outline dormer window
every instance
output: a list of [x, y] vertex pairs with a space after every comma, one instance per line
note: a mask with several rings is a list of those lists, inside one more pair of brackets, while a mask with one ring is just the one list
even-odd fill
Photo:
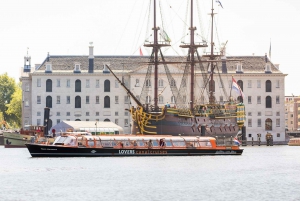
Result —
[[265, 69], [265, 73], [272, 73], [271, 69], [271, 65], [270, 64], [266, 64]]
[[52, 70], [52, 64], [50, 63], [46, 63], [45, 73], [46, 72], [50, 72], [51, 74]]
[[80, 67], [80, 63], [75, 63], [74, 66], [74, 73], [80, 73], [81, 71]]
[[242, 63], [241, 65], [241, 63], [237, 63], [236, 66], [236, 73], [243, 73]]
[[103, 67], [103, 73], [110, 73], [110, 72], [106, 66], [106, 64], [104, 64]]

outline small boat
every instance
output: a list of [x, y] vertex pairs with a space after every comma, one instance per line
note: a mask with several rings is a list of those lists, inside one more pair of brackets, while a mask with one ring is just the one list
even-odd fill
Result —
[[288, 143], [289, 146], [300, 146], [300, 138], [291, 138]]
[[26, 143], [26, 145], [32, 157], [91, 157], [114, 156], [185, 156], [208, 155], [241, 155], [243, 151], [238, 144], [234, 144], [234, 140], [221, 145], [217, 144], [216, 139], [211, 137], [188, 136], [154, 135], [102, 135], [98, 136], [78, 135], [61, 135], [56, 138], [52, 145], [48, 144]]
[[[25, 143], [30, 142], [36, 142], [37, 139], [42, 140], [42, 138], [44, 135], [44, 126], [28, 126], [19, 131], [9, 130], [3, 132], [4, 142], [4, 147], [7, 148], [26, 148]], [[47, 138], [44, 138], [44, 142], [46, 139]], [[53, 139], [52, 143], [54, 141]]]

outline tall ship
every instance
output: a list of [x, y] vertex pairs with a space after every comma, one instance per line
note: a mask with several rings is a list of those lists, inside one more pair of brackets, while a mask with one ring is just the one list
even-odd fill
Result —
[[[242, 102], [243, 96], [242, 92], [237, 99], [232, 98], [231, 91], [227, 92], [218, 70], [226, 60], [224, 58], [224, 52], [221, 48], [220, 54], [215, 52], [214, 33], [214, 1], [211, 2], [211, 11], [210, 15], [211, 21], [210, 42], [203, 40], [200, 42], [196, 42], [195, 37], [195, 30], [197, 29], [194, 25], [193, 17], [194, 4], [193, 0], [189, 1], [190, 12], [189, 42], [185, 43], [181, 43], [180, 48], [186, 49], [188, 53], [185, 61], [167, 61], [164, 56], [162, 49], [170, 46], [170, 41], [165, 31], [157, 26], [156, 17], [156, 0], [153, 0], [153, 14], [154, 18], [153, 25], [153, 41], [144, 43], [144, 47], [151, 48], [151, 55], [147, 64], [147, 72], [140, 95], [138, 97], [116, 75], [108, 65], [107, 67], [123, 87], [136, 104], [129, 109], [132, 121], [131, 134], [157, 135], [206, 136], [220, 138], [235, 138], [239, 132], [245, 132], [245, 128], [244, 124], [245, 118], [245, 107]], [[163, 106], [159, 106], [159, 79], [161, 75], [162, 69], [164, 69], [172, 95], [172, 106], [168, 103]], [[177, 85], [173, 76], [169, 68], [168, 64], [180, 64], [182, 67], [182, 77], [180, 85]], [[217, 78], [219, 84], [223, 90], [224, 100], [218, 102], [215, 96]], [[198, 48], [209, 48], [210, 52], [200, 55]], [[240, 90], [239, 86], [232, 79], [232, 86], [236, 87]], [[164, 41], [158, 41], [159, 35], [164, 36]], [[203, 83], [203, 87], [197, 88], [197, 82]], [[154, 98], [152, 102], [148, 98], [150, 93]], [[153, 82], [153, 91], [149, 88]]]

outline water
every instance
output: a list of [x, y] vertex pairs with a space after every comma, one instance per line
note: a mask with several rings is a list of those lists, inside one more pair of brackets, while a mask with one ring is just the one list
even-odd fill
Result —
[[245, 200], [300, 200], [300, 147], [278, 146], [269, 147], [265, 146], [258, 147], [246, 146], [242, 156], [202, 156], [180, 157], [145, 157], [69, 158], [32, 158], [26, 149], [6, 149], [0, 146], [0, 200], [24, 201], [47, 200], [63, 201], [68, 200], [123, 200], [127, 201], [138, 200]]

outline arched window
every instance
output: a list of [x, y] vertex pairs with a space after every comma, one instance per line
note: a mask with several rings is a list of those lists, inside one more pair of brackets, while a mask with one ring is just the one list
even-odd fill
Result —
[[105, 80], [104, 83], [104, 92], [110, 92], [110, 81], [109, 80]]
[[269, 117], [267, 120], [266, 118], [265, 125], [265, 130], [272, 130], [272, 121]]
[[110, 97], [109, 96], [105, 96], [104, 99], [104, 108], [110, 108]]
[[243, 92], [243, 81], [242, 80], [238, 80], [237, 83], [240, 87]]
[[52, 92], [52, 80], [51, 79], [47, 79], [46, 82], [46, 92]]
[[80, 96], [76, 96], [75, 99], [75, 108], [81, 108], [81, 97]]
[[151, 100], [151, 98], [152, 97], [148, 96], [146, 98], [146, 103], [149, 104], [150, 104]]
[[79, 119], [75, 119], [75, 121], [82, 121]]
[[266, 99], [266, 108], [272, 108], [272, 98], [269, 96], [267, 96]]
[[213, 80], [211, 81], [209, 81], [209, 91], [215, 92], [215, 81]]
[[110, 122], [110, 119], [104, 119], [104, 122]]
[[148, 79], [146, 81], [146, 87], [151, 87], [151, 81], [152, 80]]
[[159, 96], [159, 103], [162, 104], [163, 102], [163, 96]]
[[272, 84], [270, 80], [267, 80], [266, 83], [266, 92], [272, 92]]
[[76, 80], [75, 83], [75, 92], [81, 92], [81, 80]]
[[46, 107], [51, 108], [52, 108], [52, 97], [51, 96], [47, 96], [46, 99]]

